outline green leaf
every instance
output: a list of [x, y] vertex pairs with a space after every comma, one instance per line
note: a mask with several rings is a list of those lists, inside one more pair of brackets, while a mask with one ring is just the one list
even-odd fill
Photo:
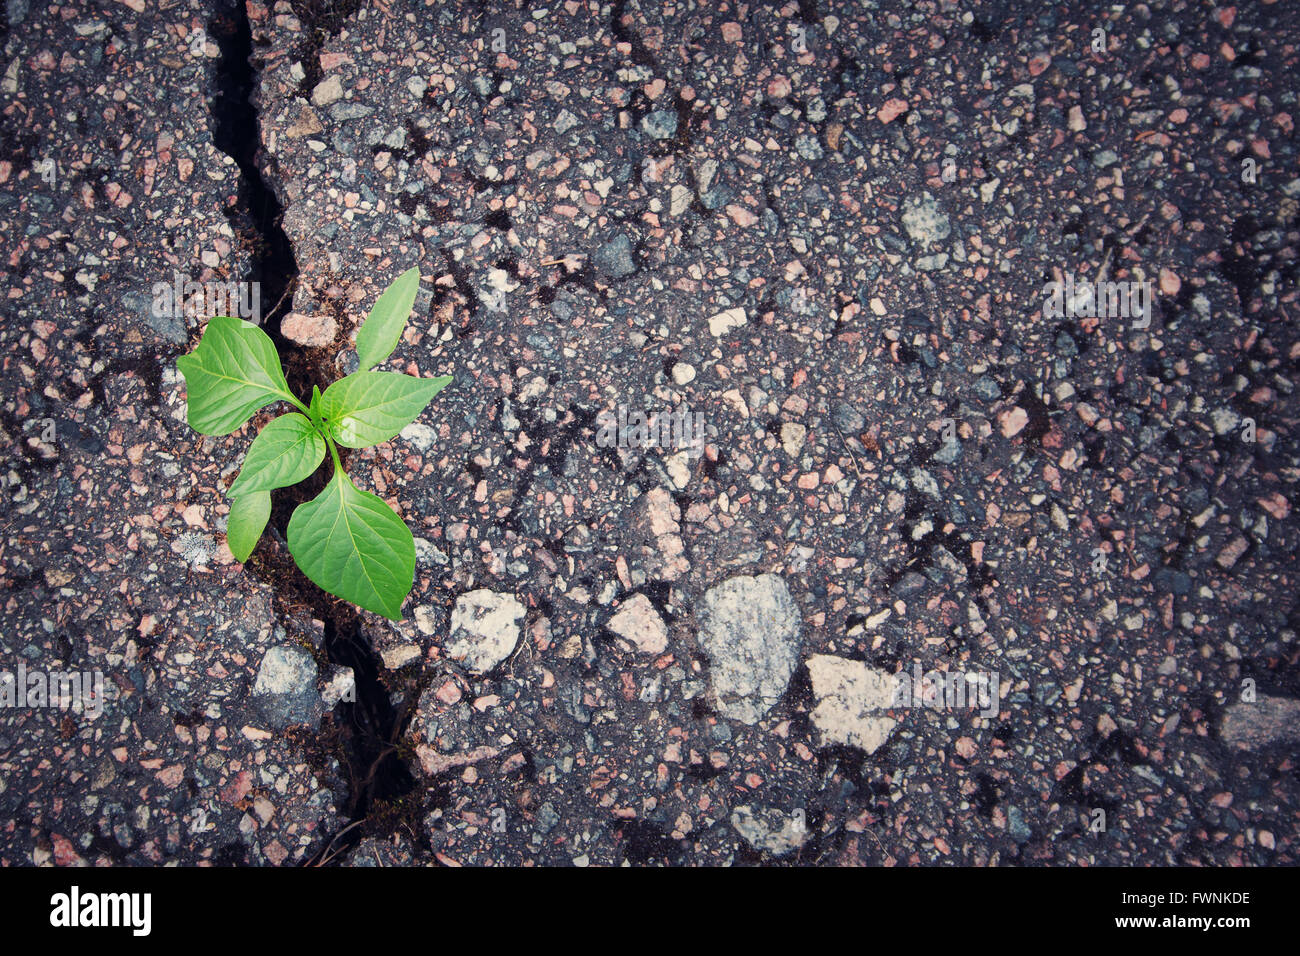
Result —
[[227, 524], [227, 543], [236, 560], [242, 563], [246, 561], [256, 545], [268, 521], [271, 509], [271, 497], [268, 490], [243, 494], [239, 497], [232, 499]]
[[252, 323], [228, 316], [216, 316], [211, 319], [198, 346], [193, 351], [177, 360], [177, 366], [186, 379], [189, 425], [197, 431], [209, 435], [226, 435], [242, 427], [257, 410], [276, 400], [292, 400], [274, 345], [266, 333]]
[[352, 374], [331, 384], [323, 393], [320, 409], [334, 440], [347, 447], [362, 448], [388, 441], [418, 417], [428, 402], [452, 380], [450, 376], [428, 379], [397, 373], [364, 371]]
[[320, 410], [321, 393], [318, 386], [313, 385], [312, 395], [309, 407], [309, 413], [312, 423], [318, 428], [323, 428]]
[[361, 607], [394, 620], [401, 620], [401, 607], [414, 582], [415, 555], [413, 535], [401, 519], [377, 496], [357, 489], [343, 471], [336, 467], [332, 480], [318, 497], [297, 507], [287, 528], [288, 546], [300, 569], [321, 588]]
[[395, 279], [380, 296], [356, 335], [356, 348], [361, 371], [367, 371], [390, 356], [400, 339], [406, 322], [411, 312], [418, 291], [420, 278], [418, 268], [413, 267]]
[[307, 417], [297, 413], [288, 413], [274, 420], [264, 427], [252, 444], [239, 475], [226, 494], [233, 499], [250, 492], [263, 491], [289, 486], [311, 475], [320, 464], [326, 453], [326, 442]]

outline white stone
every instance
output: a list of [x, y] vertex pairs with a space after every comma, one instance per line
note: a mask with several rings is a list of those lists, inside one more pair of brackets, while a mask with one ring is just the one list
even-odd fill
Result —
[[444, 649], [447, 657], [461, 664], [472, 673], [483, 674], [500, 664], [514, 652], [520, 636], [518, 621], [525, 616], [525, 608], [513, 595], [496, 593], [488, 589], [479, 589], [462, 595], [458, 598], [452, 614], [449, 640]]
[[830, 655], [812, 655], [807, 662], [815, 703], [811, 716], [814, 727], [819, 731], [821, 745], [839, 744], [858, 748], [870, 754], [883, 745], [898, 722], [882, 713], [894, 704], [897, 682], [893, 676], [881, 670], [873, 669], [864, 663]]
[[710, 317], [708, 321], [711, 334], [720, 338], [728, 332], [747, 324], [747, 316], [744, 309], [739, 307], [726, 310]]
[[734, 829], [755, 849], [766, 851], [776, 856], [782, 856], [800, 847], [809, 838], [805, 818], [792, 813], [788, 814], [771, 808], [759, 808], [757, 812], [749, 806], [739, 806], [733, 810], [730, 821]]

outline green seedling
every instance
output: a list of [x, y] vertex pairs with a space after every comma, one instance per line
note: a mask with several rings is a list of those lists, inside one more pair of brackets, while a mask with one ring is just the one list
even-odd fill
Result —
[[356, 487], [342, 467], [337, 447], [362, 448], [388, 441], [417, 418], [434, 396], [453, 380], [450, 376], [427, 378], [370, 370], [394, 352], [418, 294], [419, 272], [413, 268], [401, 275], [382, 293], [355, 337], [360, 370], [329, 385], [323, 393], [315, 385], [308, 405], [290, 392], [272, 340], [258, 327], [241, 319], [221, 315], [211, 319], [197, 348], [176, 362], [187, 384], [189, 425], [204, 435], [227, 435], [244, 426], [256, 411], [281, 400], [298, 408], [268, 423], [253, 441], [240, 472], [226, 494], [231, 501], [227, 530], [228, 547], [239, 562], [246, 561], [263, 532], [271, 511], [271, 490], [291, 486], [315, 473], [328, 450], [333, 462], [333, 476], [321, 495], [296, 507], [287, 527], [287, 545], [298, 567], [319, 587], [356, 605], [399, 621], [402, 604], [414, 582], [415, 554], [413, 534], [399, 516], [379, 497]]

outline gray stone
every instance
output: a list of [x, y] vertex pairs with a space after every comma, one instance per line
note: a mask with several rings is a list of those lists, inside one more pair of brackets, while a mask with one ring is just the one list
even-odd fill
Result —
[[374, 112], [373, 108], [362, 104], [341, 102], [333, 105], [330, 109], [330, 116], [337, 121], [345, 121], [362, 118], [370, 115]]
[[933, 456], [936, 461], [945, 464], [951, 464], [961, 455], [961, 447], [960, 442], [955, 439], [945, 439]]
[[1001, 390], [995, 379], [987, 375], [983, 375], [973, 384], [973, 389], [978, 396], [988, 401], [996, 401], [1001, 395]]
[[651, 137], [658, 140], [664, 140], [673, 138], [677, 131], [678, 120], [676, 112], [665, 110], [651, 112], [641, 120], [642, 130]]
[[183, 308], [177, 303], [172, 303], [172, 309], [159, 308], [160, 315], [155, 313], [153, 297], [143, 292], [129, 292], [121, 295], [120, 300], [128, 312], [138, 315], [144, 323], [166, 341], [178, 344], [185, 344], [189, 340]]
[[735, 577], [706, 591], [700, 609], [700, 643], [710, 659], [710, 677], [718, 709], [724, 716], [749, 724], [757, 723], [784, 693], [799, 657], [801, 644], [801, 625], [799, 611], [783, 579], [773, 574]]
[[298, 645], [275, 645], [267, 651], [258, 670], [253, 689], [253, 699], [259, 711], [272, 727], [279, 729], [295, 724], [318, 725], [324, 704], [316, 685], [318, 672], [317, 664], [309, 652]]
[[914, 242], [924, 245], [939, 242], [948, 237], [951, 229], [948, 216], [940, 209], [937, 200], [929, 192], [924, 192], [919, 196], [904, 201], [901, 219], [903, 227]]
[[579, 120], [574, 114], [567, 109], [562, 109], [555, 122], [555, 129], [558, 134], [563, 135], [579, 124]]
[[804, 135], [797, 138], [795, 146], [796, 150], [801, 157], [810, 161], [814, 161], [823, 158], [823, 151], [819, 142], [815, 136]]
[[1032, 831], [1025, 821], [1021, 810], [1017, 807], [1012, 806], [1007, 810], [1008, 832], [1017, 843], [1025, 843], [1032, 837]]
[[841, 402], [833, 409], [832, 418], [835, 424], [846, 436], [855, 435], [864, 429], [866, 423], [864, 416], [850, 405]]
[[613, 278], [620, 278], [633, 274], [637, 268], [632, 256], [632, 245], [626, 234], [619, 234], [614, 239], [597, 249], [593, 257], [595, 265], [602, 273]]

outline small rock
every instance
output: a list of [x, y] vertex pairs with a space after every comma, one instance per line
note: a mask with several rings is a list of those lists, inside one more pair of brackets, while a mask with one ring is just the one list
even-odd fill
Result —
[[1179, 292], [1181, 288], [1181, 280], [1177, 273], [1170, 269], [1166, 268], [1161, 268], [1159, 274], [1159, 285], [1162, 293], [1168, 296], [1176, 296]]
[[780, 435], [783, 448], [786, 454], [792, 457], [796, 456], [804, 445], [807, 430], [804, 425], [788, 422], [781, 426]]
[[1027, 842], [1032, 836], [1032, 831], [1024, 819], [1023, 812], [1017, 807], [1011, 806], [1007, 812], [1008, 832], [1015, 842], [1022, 844]]
[[508, 658], [517, 645], [520, 634], [518, 623], [526, 614], [525, 608], [513, 595], [496, 593], [488, 589], [479, 589], [462, 595], [457, 599], [452, 615], [449, 639], [444, 649], [447, 657], [459, 663], [473, 674], [484, 674]]
[[733, 810], [730, 820], [733, 827], [752, 847], [779, 857], [789, 853], [803, 845], [809, 837], [803, 818], [772, 808], [760, 808], [756, 811], [748, 806], [739, 806]]
[[909, 105], [906, 100], [899, 98], [891, 98], [882, 105], [877, 114], [877, 117], [883, 125], [891, 122], [908, 109]]
[[935, 197], [924, 191], [920, 196], [904, 201], [901, 219], [904, 228], [913, 241], [924, 245], [939, 242], [948, 237], [951, 231], [949, 219], [941, 210]]
[[672, 376], [673, 380], [677, 385], [682, 386], [688, 384], [696, 378], [696, 370], [691, 364], [678, 362], [672, 367]]
[[649, 136], [657, 140], [664, 140], [673, 138], [677, 134], [678, 119], [676, 111], [660, 110], [651, 112], [644, 117], [641, 122], [641, 129]]
[[1010, 438], [1020, 433], [1028, 423], [1028, 415], [1025, 409], [1016, 406], [999, 414], [1000, 429], [1004, 437]]
[[614, 239], [597, 249], [593, 256], [593, 261], [597, 269], [609, 277], [620, 278], [633, 274], [637, 268], [632, 256], [632, 245], [626, 234], [619, 234]]
[[272, 727], [279, 729], [295, 724], [317, 725], [323, 710], [323, 702], [316, 686], [318, 669], [315, 661], [309, 652], [298, 645], [277, 645], [268, 649], [261, 662], [252, 691], [254, 702], [260, 712]]
[[639, 592], [623, 603], [620, 609], [608, 622], [608, 628], [636, 650], [643, 653], [660, 654], [666, 650], [668, 639], [667, 629], [661, 617], [648, 598]]
[[832, 412], [832, 418], [836, 426], [847, 436], [855, 436], [864, 429], [866, 423], [863, 415], [851, 406], [844, 403], [839, 403]]
[[1216, 559], [1219, 566], [1225, 569], [1231, 569], [1248, 549], [1249, 544], [1244, 536], [1238, 535], [1221, 550]]
[[821, 159], [824, 154], [819, 141], [815, 136], [805, 135], [797, 138], [795, 145], [796, 150], [799, 155], [806, 160], [813, 161]]
[[400, 437], [406, 440], [422, 452], [427, 452], [434, 444], [437, 439], [437, 433], [433, 428], [425, 424], [416, 422], [405, 426], [400, 433]]
[[336, 666], [330, 680], [326, 685], [322, 693], [322, 698], [325, 706], [331, 707], [340, 702], [356, 702], [356, 684], [355, 673], [351, 667]]
[[719, 338], [728, 332], [747, 324], [747, 317], [744, 308], [732, 308], [716, 314], [708, 319], [710, 333]]
[[562, 109], [557, 118], [555, 124], [555, 129], [558, 135], [563, 135], [579, 124], [578, 118], [571, 112], [567, 109]]
[[1237, 703], [1226, 708], [1221, 725], [1221, 737], [1227, 743], [1240, 749], [1259, 749], [1277, 743], [1300, 741], [1300, 701], [1261, 694], [1255, 701]]
[[311, 96], [312, 103], [319, 107], [327, 106], [337, 101], [343, 97], [343, 89], [340, 79], [336, 76], [330, 76], [318, 84], [313, 90]]
[[690, 207], [693, 197], [690, 189], [685, 186], [679, 184], [672, 187], [670, 197], [670, 215], [675, 217], [681, 215]]
[[1240, 422], [1240, 416], [1234, 411], [1230, 409], [1214, 409], [1210, 416], [1212, 426], [1216, 435], [1225, 435], [1235, 430]]
[[308, 314], [291, 312], [282, 319], [281, 332], [286, 338], [301, 345], [312, 347], [322, 347], [330, 345], [333, 341], [337, 332], [337, 324], [334, 318], [325, 314]]

